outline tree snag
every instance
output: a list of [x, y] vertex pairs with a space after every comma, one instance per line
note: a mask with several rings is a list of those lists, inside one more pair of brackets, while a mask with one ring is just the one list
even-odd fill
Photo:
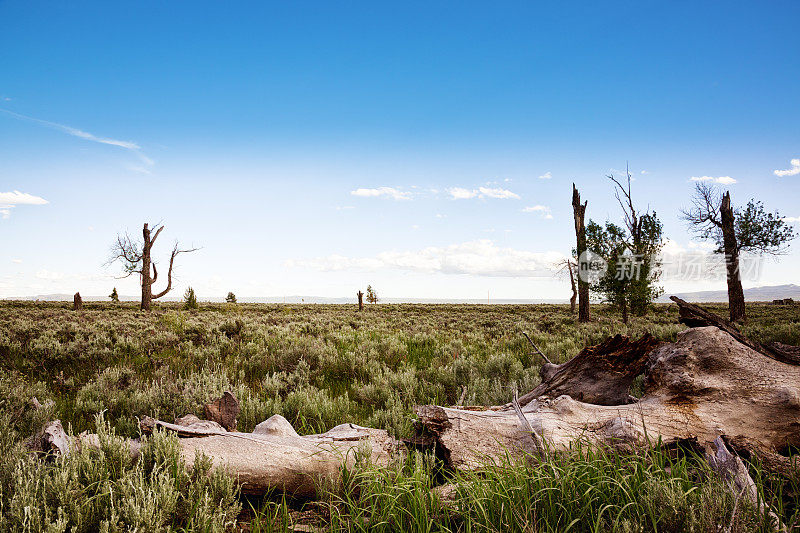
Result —
[[364, 295], [363, 291], [359, 290], [357, 293], [358, 303], [358, 309], [359, 311], [363, 311], [363, 299]]
[[82, 300], [81, 296], [79, 292], [74, 293], [73, 302], [73, 310], [78, 311], [82, 310]]
[[174, 244], [170, 257], [167, 275], [167, 287], [162, 291], [153, 295], [153, 286], [158, 278], [156, 264], [152, 259], [152, 248], [164, 227], [159, 223], [151, 230], [146, 222], [143, 226], [141, 243], [134, 241], [128, 234], [118, 235], [117, 241], [112, 248], [112, 255], [108, 263], [122, 261], [126, 274], [122, 277], [127, 277], [134, 274], [139, 274], [141, 283], [141, 310], [150, 311], [152, 300], [164, 297], [172, 288], [172, 277], [175, 258], [180, 254], [196, 251], [198, 248], [180, 249], [178, 243]]
[[[580, 195], [573, 182], [573, 193], [572, 200], [576, 238], [576, 255], [579, 261], [579, 270], [581, 267], [581, 257], [585, 258], [585, 254], [587, 247], [586, 242], [585, 213], [588, 202], [581, 203]], [[589, 310], [589, 284], [579, 274], [578, 281], [578, 322], [588, 322], [590, 317]]]

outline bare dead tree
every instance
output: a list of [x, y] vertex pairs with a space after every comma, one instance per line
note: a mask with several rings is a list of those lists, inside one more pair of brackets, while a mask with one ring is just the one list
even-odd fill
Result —
[[363, 310], [363, 299], [364, 293], [360, 289], [357, 293], [358, 301], [358, 310], [361, 311]]
[[578, 268], [577, 262], [573, 259], [564, 259], [556, 263], [557, 271], [558, 274], [565, 272], [567, 272], [569, 277], [572, 293], [570, 299], [570, 306], [571, 314], [575, 312], [577, 298], [578, 294], [576, 280], [577, 266]]
[[143, 226], [141, 243], [135, 240], [127, 233], [117, 235], [117, 241], [112, 247], [112, 254], [108, 263], [122, 262], [125, 273], [124, 278], [139, 273], [142, 291], [140, 309], [150, 311], [152, 300], [164, 297], [172, 288], [172, 278], [175, 258], [180, 254], [196, 251], [198, 248], [181, 249], [176, 241], [171, 252], [167, 277], [167, 285], [163, 291], [153, 294], [153, 286], [158, 278], [156, 263], [152, 259], [152, 248], [164, 228], [163, 224], [156, 224], [151, 231], [147, 222]]
[[[575, 229], [577, 242], [576, 251], [576, 256], [580, 259], [587, 249], [586, 239], [585, 218], [585, 213], [588, 202], [581, 203], [580, 195], [573, 182], [573, 189], [572, 202], [574, 214]], [[589, 309], [589, 286], [587, 281], [585, 281], [579, 276], [577, 283], [578, 285], [578, 298], [579, 302], [578, 311], [578, 322], [588, 322], [590, 318]]]

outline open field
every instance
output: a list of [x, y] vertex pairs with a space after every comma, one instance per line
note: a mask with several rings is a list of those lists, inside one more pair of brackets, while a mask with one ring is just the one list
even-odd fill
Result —
[[[633, 317], [627, 326], [603, 306], [593, 306], [594, 322], [578, 326], [566, 306], [374, 305], [359, 313], [354, 306], [308, 305], [205, 304], [197, 311], [182, 311], [179, 304], [161, 304], [149, 314], [130, 304], [86, 303], [78, 314], [64, 303], [3, 302], [0, 307], [0, 530], [139, 530], [179, 529], [212, 531], [232, 528], [239, 515], [255, 530], [282, 529], [298, 517], [302, 502], [239, 499], [233, 484], [222, 475], [187, 474], [178, 467], [174, 437], [159, 434], [147, 440], [142, 459], [133, 465], [120, 454], [119, 437], [138, 437], [137, 416], [146, 415], [168, 421], [191, 412], [202, 417], [202, 405], [229, 389], [240, 400], [239, 430], [248, 431], [273, 414], [283, 414], [301, 434], [319, 432], [346, 421], [386, 429], [399, 438], [410, 436], [413, 404], [455, 404], [466, 386], [466, 405], [500, 404], [538, 384], [540, 361], [521, 334], [524, 330], [553, 362], [564, 362], [583, 348], [618, 332], [635, 337], [646, 331], [662, 340], [673, 340], [680, 330], [675, 305], [658, 305], [646, 318]], [[694, 457], [653, 449], [635, 457], [611, 456], [577, 450], [574, 457], [543, 464], [515, 465], [455, 476], [458, 502], [443, 510], [431, 488], [454, 474], [438, 470], [432, 458], [417, 454], [395, 470], [379, 471], [366, 467], [350, 474], [344, 487], [332, 488], [326, 504], [314, 504], [314, 520], [331, 529], [383, 530], [522, 531], [713, 531], [720, 525], [742, 532], [766, 527], [764, 517], [734, 499]], [[105, 437], [103, 454], [86, 450], [61, 460], [58, 466], [43, 464], [25, 453], [20, 443], [46, 420], [58, 418], [75, 433], [98, 427]], [[749, 305], [746, 334], [756, 340], [800, 345], [800, 306]], [[799, 510], [800, 480], [776, 481], [756, 470], [754, 476], [765, 499], [791, 524]]]

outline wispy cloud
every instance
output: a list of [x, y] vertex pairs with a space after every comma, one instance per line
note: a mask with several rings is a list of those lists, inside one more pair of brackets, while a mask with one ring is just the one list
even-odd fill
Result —
[[728, 185], [737, 183], [737, 180], [729, 176], [711, 177], [713, 176], [702, 176], [698, 177], [694, 176], [690, 178], [691, 181], [702, 182], [711, 182], [720, 184], [724, 185]]
[[447, 190], [447, 191], [453, 199], [491, 198], [496, 199], [520, 199], [520, 196], [507, 189], [498, 188], [480, 187], [476, 189], [468, 189], [460, 187], [454, 187]]
[[412, 198], [412, 194], [406, 191], [402, 191], [393, 187], [379, 187], [377, 188], [359, 188], [351, 191], [350, 195], [361, 197], [385, 197], [397, 200], [409, 200]]
[[128, 167], [132, 170], [139, 172], [150, 174], [149, 167], [153, 167], [154, 161], [141, 152], [141, 148], [136, 142], [115, 139], [106, 137], [101, 137], [77, 128], [62, 124], [20, 114], [4, 109], [0, 109], [0, 112], [17, 119], [27, 121], [59, 131], [75, 137], [94, 142], [119, 147], [128, 150], [136, 154], [142, 165]]
[[782, 220], [788, 223], [796, 223], [800, 222], [800, 216], [796, 217], [782, 217]]
[[551, 171], [547, 171], [547, 172], [539, 176], [538, 175], [538, 179], [548, 179], [546, 180], [552, 179]]
[[775, 170], [774, 174], [779, 177], [794, 176], [800, 174], [800, 158], [795, 158], [790, 160], [791, 169], [782, 170]]
[[0, 218], [5, 219], [10, 218], [11, 210], [18, 205], [44, 205], [50, 203], [43, 198], [15, 190], [12, 192], [0, 192]]
[[349, 257], [337, 255], [308, 259], [290, 260], [285, 263], [288, 268], [300, 267], [323, 271], [344, 271], [348, 270], [373, 271], [385, 269], [428, 273], [459, 274], [490, 277], [550, 277], [553, 272], [553, 265], [564, 258], [563, 254], [554, 251], [542, 252], [533, 252], [508, 248], [501, 248], [488, 239], [483, 239], [440, 247], [428, 247], [420, 250], [383, 252], [373, 257]]
[[529, 206], [522, 209], [522, 212], [531, 213], [539, 213], [543, 219], [552, 219], [553, 217], [551, 213], [551, 210], [549, 206], [539, 205]]

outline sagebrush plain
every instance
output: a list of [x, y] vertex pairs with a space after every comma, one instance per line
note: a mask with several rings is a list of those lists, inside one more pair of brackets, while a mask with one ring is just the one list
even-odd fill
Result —
[[[770, 518], [738, 501], [691, 451], [651, 449], [632, 455], [581, 450], [544, 463], [511, 463], [463, 475], [441, 469], [434, 456], [414, 451], [396, 468], [379, 469], [366, 465], [346, 474], [342, 486], [328, 488], [328, 497], [314, 503], [288, 499], [277, 494], [258, 500], [239, 495], [234, 481], [201, 461], [189, 470], [181, 465], [174, 436], [159, 433], [144, 439], [142, 457], [134, 463], [121, 452], [122, 438], [139, 437], [138, 417], [145, 415], [167, 421], [191, 413], [202, 416], [204, 404], [230, 390], [241, 403], [239, 429], [246, 432], [275, 413], [285, 416], [301, 434], [322, 432], [345, 421], [388, 430], [400, 440], [412, 435], [414, 404], [454, 404], [495, 405], [536, 386], [542, 362], [521, 333], [525, 331], [550, 359], [560, 363], [617, 332], [635, 337], [645, 332], [670, 342], [682, 328], [674, 305], [656, 305], [645, 317], [633, 317], [626, 326], [611, 309], [593, 305], [593, 321], [579, 325], [566, 305], [369, 305], [360, 313], [355, 306], [317, 305], [202, 304], [198, 310], [186, 311], [178, 304], [158, 304], [153, 313], [140, 313], [135, 304], [86, 303], [79, 313], [60, 303], [2, 302], [0, 308], [0, 530], [39, 531], [224, 531], [228, 530], [289, 531], [298, 526], [339, 531], [701, 531], [770, 531]], [[103, 450], [85, 450], [45, 463], [26, 451], [23, 442], [47, 420], [60, 419], [69, 432], [99, 431]], [[745, 333], [753, 339], [800, 345], [800, 306], [749, 305]], [[765, 501], [778, 511], [785, 524], [796, 524], [800, 507], [800, 479], [775, 479], [753, 465], [753, 476]], [[435, 487], [447, 484], [455, 488], [448, 501]], [[711, 307], [724, 316], [725, 307]]]

